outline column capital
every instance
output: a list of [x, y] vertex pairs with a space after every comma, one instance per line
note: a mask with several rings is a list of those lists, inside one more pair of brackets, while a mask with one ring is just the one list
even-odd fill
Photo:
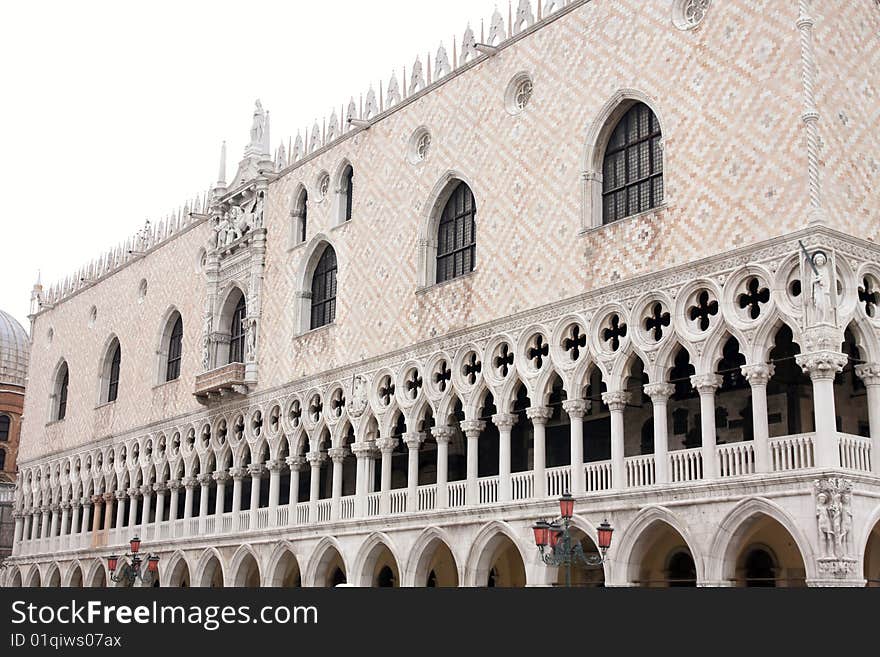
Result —
[[144, 484], [146, 485], [141, 486], [140, 490], [141, 494], [145, 497], [151, 495], [154, 489], [153, 485], [148, 484]]
[[511, 430], [515, 426], [518, 421], [518, 415], [511, 413], [501, 413], [492, 416], [492, 423], [500, 430]]
[[213, 473], [212, 476], [213, 480], [218, 484], [224, 484], [232, 478], [228, 471], [218, 470]]
[[237, 481], [241, 481], [247, 474], [246, 468], [240, 466], [236, 467], [230, 468], [229, 473], [233, 480]]
[[403, 439], [409, 450], [415, 450], [417, 451], [425, 440], [426, 436], [424, 432], [409, 432], [403, 435]]
[[529, 407], [526, 411], [526, 415], [529, 420], [531, 420], [534, 425], [545, 425], [553, 417], [553, 409], [549, 407], [538, 406], [536, 407]]
[[362, 442], [356, 442], [351, 445], [351, 451], [357, 459], [365, 459], [373, 452], [373, 444], [367, 441]]
[[105, 502], [109, 502], [115, 500], [115, 496], [113, 492], [108, 492], [103, 494], [103, 499]]
[[614, 391], [602, 393], [602, 401], [608, 406], [610, 411], [623, 411], [629, 403], [631, 399], [631, 393], [624, 391]]
[[286, 464], [284, 460], [280, 459], [275, 459], [266, 463], [266, 467], [270, 473], [280, 473], [284, 468]]
[[53, 513], [57, 513], [60, 509], [62, 505], [55, 503], [49, 506], [49, 510]]
[[182, 481], [179, 479], [175, 479], [167, 482], [167, 488], [173, 492], [179, 490], [182, 486]]
[[188, 490], [193, 490], [198, 484], [198, 478], [191, 476], [185, 477], [182, 481], [183, 486]]
[[866, 363], [855, 367], [856, 375], [861, 379], [866, 386], [875, 386], [880, 385], [880, 363]]
[[844, 367], [848, 362], [848, 356], [843, 353], [831, 351], [818, 351], [805, 354], [796, 355], [796, 362], [802, 369], [808, 375], [814, 380], [833, 380], [836, 375], [842, 371]]
[[441, 444], [448, 444], [455, 434], [455, 428], [450, 426], [436, 426], [431, 429], [431, 433], [438, 445]]
[[206, 473], [202, 473], [197, 477], [199, 484], [203, 487], [210, 486], [211, 482], [215, 479], [212, 472], [208, 472]]
[[350, 453], [350, 451], [346, 448], [332, 448], [328, 450], [327, 454], [334, 464], [337, 463], [341, 464]]
[[287, 457], [286, 462], [291, 471], [299, 471], [303, 470], [306, 465], [306, 459], [301, 456], [296, 456], [292, 457]]
[[129, 496], [127, 490], [118, 490], [114, 492], [115, 499], [119, 501], [124, 500]]
[[461, 430], [463, 431], [468, 438], [478, 438], [481, 433], [485, 430], [486, 422], [481, 420], [465, 420], [460, 423]]
[[157, 493], [163, 493], [168, 490], [169, 486], [164, 482], [157, 482], [153, 484], [153, 491]]
[[83, 505], [81, 500], [79, 498], [72, 500], [70, 503], [71, 508], [75, 509], [80, 507]]
[[127, 495], [129, 498], [138, 496], [140, 492], [140, 487], [132, 487], [127, 489]]
[[328, 454], [321, 452], [309, 452], [306, 456], [307, 461], [309, 462], [312, 467], [318, 466], [319, 468], [328, 458]]
[[62, 502], [59, 506], [62, 511], [70, 510], [72, 506], [72, 502]]
[[396, 448], [399, 443], [399, 439], [392, 437], [384, 437], [379, 439], [375, 443], [382, 453], [390, 453]]
[[741, 373], [752, 387], [761, 386], [766, 386], [775, 372], [775, 365], [771, 363], [758, 363], [754, 364], [741, 366]]
[[713, 373], [709, 374], [700, 374], [691, 376], [690, 378], [692, 386], [701, 394], [706, 395], [715, 393], [721, 386], [723, 382], [722, 377], [716, 374]]
[[572, 399], [563, 401], [562, 404], [563, 410], [569, 415], [570, 419], [581, 419], [584, 417], [591, 407], [591, 402], [584, 399]]
[[252, 463], [247, 466], [247, 471], [249, 475], [253, 478], [261, 478], [265, 472], [265, 468], [263, 464], [259, 463], [256, 464]]
[[659, 383], [648, 384], [643, 387], [645, 394], [651, 399], [653, 403], [664, 403], [668, 401], [671, 396], [675, 393], [675, 385], [670, 383], [664, 383]]

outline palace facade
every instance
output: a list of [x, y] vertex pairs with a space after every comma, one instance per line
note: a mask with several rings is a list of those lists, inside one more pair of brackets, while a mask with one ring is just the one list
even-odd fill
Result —
[[574, 494], [576, 536], [587, 553], [596, 553], [596, 527], [606, 518], [616, 529], [604, 568], [575, 568], [575, 583], [587, 586], [861, 586], [880, 583], [880, 169], [880, 8], [874, 0], [828, 3], [773, 0], [520, 0], [427, 61], [420, 60], [272, 152], [268, 116], [257, 102], [248, 147], [228, 182], [225, 147], [213, 189], [52, 288], [34, 287], [30, 369], [18, 463], [14, 555], [0, 575], [8, 586], [106, 586], [106, 556], [122, 553], [133, 534], [159, 557], [159, 586], [550, 586], [564, 575], [541, 562], [531, 525], [556, 514], [561, 493]]

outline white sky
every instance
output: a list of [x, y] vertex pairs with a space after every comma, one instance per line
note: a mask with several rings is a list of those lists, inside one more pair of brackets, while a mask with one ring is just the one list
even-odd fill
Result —
[[27, 326], [30, 291], [39, 270], [47, 287], [138, 230], [147, 218], [158, 220], [210, 186], [216, 179], [221, 141], [228, 141], [230, 177], [248, 139], [255, 98], [271, 113], [272, 148], [348, 102], [397, 71], [436, 50], [441, 39], [452, 57], [452, 37], [459, 41], [469, 21], [478, 33], [481, 18], [488, 24], [496, 0], [374, 0], [294, 1], [154, 0], [148, 3], [90, 0], [4, 2], [0, 24], [0, 177], [4, 202], [0, 234], [0, 306]]

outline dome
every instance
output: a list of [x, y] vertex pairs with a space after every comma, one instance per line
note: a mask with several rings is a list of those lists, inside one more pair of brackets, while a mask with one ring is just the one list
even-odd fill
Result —
[[0, 309], [0, 384], [9, 384], [24, 387], [26, 383], [29, 349], [29, 337], [27, 331], [11, 316]]

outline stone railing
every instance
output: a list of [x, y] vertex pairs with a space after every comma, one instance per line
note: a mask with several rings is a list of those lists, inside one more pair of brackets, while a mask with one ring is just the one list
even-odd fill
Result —
[[[359, 518], [377, 519], [384, 517], [405, 515], [413, 509], [420, 513], [436, 513], [451, 509], [468, 508], [468, 480], [447, 482], [445, 497], [435, 483], [416, 487], [414, 504], [410, 499], [411, 489], [403, 488], [368, 493], [359, 507], [356, 495], [227, 513], [151, 523], [114, 529], [42, 538], [33, 537], [40, 529], [41, 514], [37, 514], [25, 530], [32, 538], [20, 541], [14, 547], [14, 556], [24, 556], [62, 551], [122, 546], [136, 533], [144, 540], [165, 541], [203, 536], [217, 536], [353, 520]], [[659, 482], [655, 455], [629, 456], [624, 461], [622, 491], [651, 487], [655, 490], [691, 485], [704, 479], [702, 448], [672, 451], [668, 453], [668, 483]], [[814, 434], [800, 434], [771, 439], [769, 443], [769, 472], [793, 472], [814, 468]], [[501, 478], [497, 476], [482, 477], [474, 482], [477, 496], [476, 507], [540, 500], [536, 494], [535, 471], [511, 473], [509, 500], [502, 500]], [[755, 442], [741, 442], [717, 446], [718, 479], [730, 480], [761, 475], [756, 466]], [[870, 473], [871, 443], [866, 438], [845, 434], [838, 434], [841, 468]], [[584, 463], [585, 496], [597, 496], [613, 490], [612, 461]], [[547, 468], [544, 474], [544, 500], [552, 500], [571, 490], [571, 466]]]
[[202, 402], [217, 401], [224, 397], [237, 394], [243, 394], [247, 392], [247, 387], [245, 379], [245, 365], [241, 363], [232, 363], [196, 376], [194, 395]]

